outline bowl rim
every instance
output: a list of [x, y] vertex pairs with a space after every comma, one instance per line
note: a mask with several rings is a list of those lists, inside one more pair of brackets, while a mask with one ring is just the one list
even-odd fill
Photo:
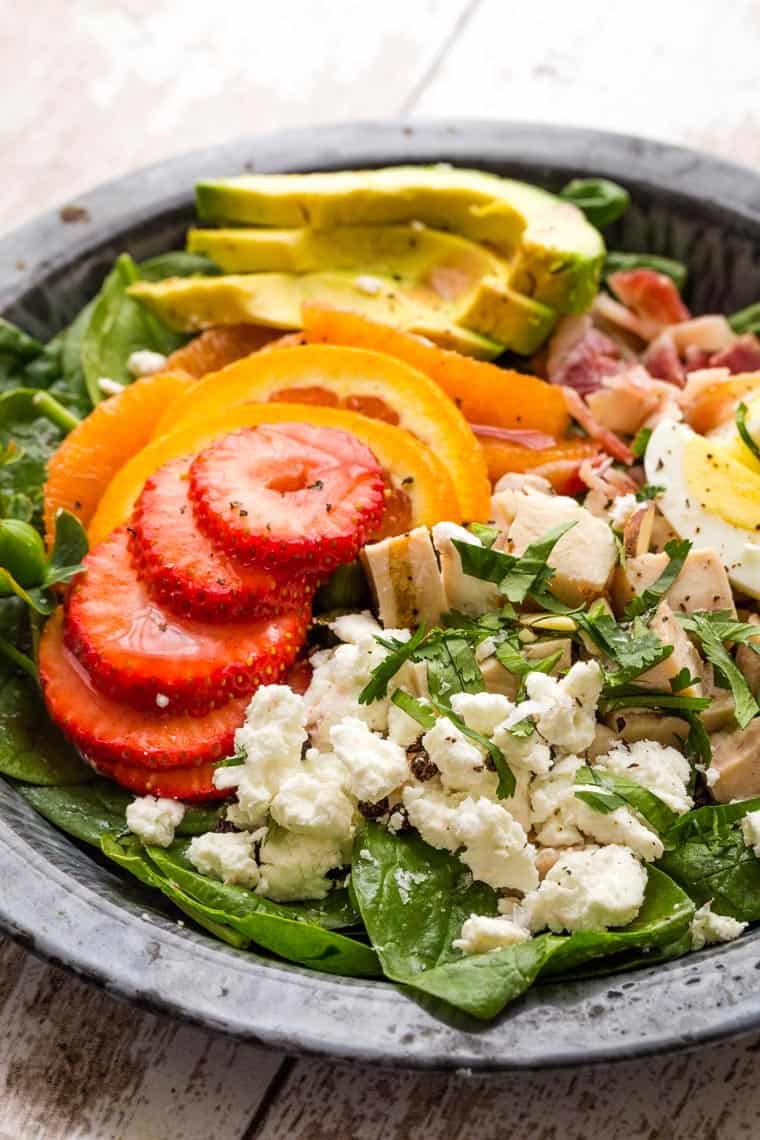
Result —
[[[393, 1067], [495, 1071], [608, 1062], [680, 1048], [752, 1031], [760, 1025], [760, 996], [752, 985], [760, 964], [760, 929], [737, 942], [663, 965], [590, 981], [547, 985], [531, 991], [494, 1023], [482, 1025], [409, 996], [390, 983], [332, 977], [215, 943], [152, 906], [151, 897], [90, 859], [62, 866], [75, 844], [36, 814], [8, 782], [0, 780], [0, 857], [7, 886], [0, 894], [0, 929], [42, 957], [136, 1004], [289, 1053], [315, 1053]], [[98, 186], [74, 199], [86, 213], [85, 224], [66, 224], [58, 210], [50, 210], [0, 238], [0, 312], [7, 313], [37, 284], [63, 276], [86, 255], [115, 243], [121, 234], [190, 206], [195, 180], [248, 170], [287, 171], [444, 160], [459, 165], [510, 167], [510, 173], [567, 177], [592, 171], [659, 199], [698, 207], [716, 220], [760, 238], [760, 175], [746, 168], [687, 149], [626, 135], [575, 128], [481, 120], [411, 121], [391, 120], [354, 122], [243, 139], [171, 158]], [[372, 1032], [356, 1035], [360, 1023], [369, 1023]]]

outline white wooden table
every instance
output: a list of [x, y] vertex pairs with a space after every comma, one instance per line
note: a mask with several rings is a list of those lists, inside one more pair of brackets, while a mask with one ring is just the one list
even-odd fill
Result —
[[[0, 0], [0, 168], [3, 172], [0, 230], [13, 227], [42, 209], [76, 202], [77, 194], [101, 180], [181, 151], [286, 126], [389, 115], [498, 117], [606, 127], [687, 143], [760, 167], [760, 2], [753, 0], [559, 0], [387, 0], [374, 7], [353, 0], [225, 1], [224, 5], [184, 0]], [[760, 1036], [701, 1049], [695, 1053], [601, 1068], [484, 1080], [455, 1076], [390, 1074], [320, 1061], [288, 1059], [135, 1010], [0, 941], [0, 1140], [206, 1140], [210, 1137], [306, 1140], [495, 1140], [513, 1136], [571, 1140], [738, 1140], [760, 1136]]]

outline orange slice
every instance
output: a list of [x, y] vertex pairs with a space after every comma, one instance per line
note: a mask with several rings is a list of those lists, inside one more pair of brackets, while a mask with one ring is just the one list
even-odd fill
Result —
[[183, 370], [196, 378], [200, 378], [260, 349], [281, 336], [281, 330], [246, 324], [214, 327], [207, 330], [176, 351], [168, 358], [165, 370]]
[[[502, 475], [512, 472], [525, 472], [538, 468], [547, 467], [546, 476], [555, 486], [555, 490], [563, 490], [566, 482], [561, 465], [568, 461], [581, 461], [599, 453], [599, 446], [594, 441], [580, 438], [565, 440], [558, 440], [554, 447], [534, 449], [511, 442], [485, 438], [481, 441], [488, 465], [489, 475], [494, 484]], [[552, 476], [556, 471], [556, 481]]]
[[221, 407], [230, 408], [251, 402], [292, 402], [347, 409], [404, 429], [428, 446], [439, 457], [453, 478], [463, 517], [469, 520], [486, 520], [490, 509], [490, 488], [481, 447], [459, 409], [432, 379], [395, 358], [376, 352], [352, 348], [313, 345], [253, 354], [203, 379], [190, 391], [180, 394], [156, 426], [156, 435], [205, 421]]
[[462, 521], [462, 515], [453, 482], [447, 468], [433, 452], [404, 430], [347, 410], [286, 403], [253, 404], [249, 402], [213, 415], [207, 414], [203, 421], [184, 424], [172, 433], [155, 439], [130, 459], [116, 475], [104, 494], [89, 528], [90, 543], [94, 545], [128, 520], [145, 483], [164, 463], [181, 456], [194, 455], [215, 440], [237, 429], [264, 423], [300, 422], [336, 428], [353, 434], [370, 448], [388, 476], [383, 534], [398, 534], [416, 525], [429, 525], [442, 520]]
[[102, 494], [115, 474], [129, 458], [150, 440], [155, 422], [169, 403], [194, 383], [193, 378], [185, 372], [166, 371], [143, 378], [101, 403], [72, 430], [48, 462], [47, 475], [44, 491], [44, 521], [47, 544], [52, 545], [57, 509], [63, 508], [76, 515], [85, 527], [89, 524]]
[[383, 325], [356, 314], [325, 307], [312, 302], [303, 306], [303, 332], [307, 342], [349, 346], [375, 350], [404, 361], [436, 382], [452, 398], [468, 422], [508, 428], [540, 430], [556, 438], [565, 434], [569, 420], [561, 390], [538, 378], [464, 356], [454, 351], [440, 348], [413, 334]]

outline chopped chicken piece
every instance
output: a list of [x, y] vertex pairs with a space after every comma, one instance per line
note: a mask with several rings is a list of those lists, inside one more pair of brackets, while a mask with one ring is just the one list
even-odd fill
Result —
[[404, 535], [393, 537], [365, 546], [360, 555], [374, 595], [380, 620], [386, 628], [413, 628], [423, 622], [429, 626], [436, 624], [447, 605], [441, 574], [429, 531], [424, 527], [418, 527]]
[[689, 675], [698, 679], [696, 683], [678, 691], [687, 696], [702, 696], [701, 678], [703, 670], [703, 663], [697, 651], [681, 625], [674, 616], [673, 611], [664, 598], [659, 604], [648, 626], [664, 646], [673, 646], [673, 651], [669, 657], [637, 678], [637, 683], [656, 690], [671, 691], [671, 681], [683, 669], [688, 670]]
[[[689, 726], [687, 722], [675, 716], [668, 716], [645, 709], [630, 709], [622, 708], [609, 713], [606, 719], [609, 733], [616, 740], [621, 740], [629, 744], [643, 740], [654, 741], [659, 744], [682, 749], [689, 732]], [[595, 756], [603, 754], [597, 751], [597, 739], [595, 738], [593, 748]], [[604, 737], [600, 736], [599, 747], [604, 743]], [[609, 743], [604, 750], [609, 751]]]
[[[680, 574], [667, 592], [666, 597], [672, 610], [691, 612], [702, 610], [727, 610], [735, 614], [733, 595], [725, 568], [716, 552], [711, 549], [691, 549]], [[644, 554], [627, 560], [625, 566], [618, 567], [613, 585], [613, 599], [616, 611], [620, 613], [634, 596], [641, 594], [658, 579], [668, 564], [668, 556], [664, 552]]]
[[711, 739], [713, 756], [712, 767], [718, 774], [718, 779], [711, 787], [711, 793], [718, 802], [727, 803], [737, 799], [746, 799], [760, 794], [760, 718], [754, 718], [746, 728], [715, 733]]

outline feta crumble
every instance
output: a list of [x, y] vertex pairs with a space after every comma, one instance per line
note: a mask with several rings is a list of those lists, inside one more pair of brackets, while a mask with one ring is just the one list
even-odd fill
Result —
[[325, 898], [333, 885], [326, 875], [333, 869], [344, 865], [350, 858], [350, 844], [344, 845], [331, 838], [309, 835], [296, 835], [281, 828], [270, 830], [259, 851], [260, 871], [259, 893], [280, 902]]
[[158, 372], [166, 366], [167, 357], [160, 353], [149, 350], [136, 350], [131, 353], [127, 360], [127, 370], [135, 377], [142, 377]]
[[259, 833], [242, 832], [211, 832], [192, 838], [186, 856], [200, 874], [216, 879], [226, 884], [231, 884], [252, 888], [258, 887], [260, 878], [259, 867], [255, 859], [254, 846]]
[[596, 662], [576, 662], [562, 679], [558, 680], [550, 675], [537, 672], [527, 674], [525, 685], [528, 697], [539, 706], [536, 718], [537, 729], [547, 743], [568, 752], [580, 752], [591, 746], [596, 732], [596, 709], [603, 682], [602, 672]]
[[524, 902], [531, 931], [535, 933], [547, 928], [555, 933], [605, 929], [625, 926], [635, 918], [643, 904], [647, 878], [646, 870], [629, 848], [613, 845], [564, 852], [550, 869], [536, 891], [526, 896]]
[[465, 954], [480, 954], [496, 949], [515, 945], [528, 940], [531, 936], [529, 930], [506, 916], [490, 916], [472, 915], [464, 922], [459, 938], [453, 942], [453, 947], [460, 950]]
[[641, 740], [627, 744], [617, 743], [608, 753], [597, 758], [594, 765], [615, 775], [632, 780], [655, 794], [674, 811], [680, 814], [690, 810], [695, 804], [688, 790], [691, 772], [689, 763], [685, 756], [674, 748], [649, 740]]
[[756, 810], [748, 813], [741, 819], [740, 823], [743, 839], [746, 846], [752, 849], [756, 857], [760, 858], [760, 810]]
[[376, 803], [386, 797], [409, 777], [409, 769], [405, 749], [393, 741], [382, 737], [371, 731], [364, 721], [348, 715], [330, 729], [330, 740], [337, 758], [343, 763], [346, 773], [346, 786], [358, 801]]
[[185, 808], [183, 804], [171, 799], [148, 795], [136, 798], [127, 806], [126, 813], [127, 828], [145, 844], [165, 848], [170, 846], [174, 839], [176, 829], [184, 818]]
[[692, 950], [700, 950], [708, 945], [732, 941], [740, 936], [747, 926], [748, 922], [741, 922], [730, 916], [717, 914], [712, 911], [710, 901], [697, 910], [691, 922], [689, 930]]

